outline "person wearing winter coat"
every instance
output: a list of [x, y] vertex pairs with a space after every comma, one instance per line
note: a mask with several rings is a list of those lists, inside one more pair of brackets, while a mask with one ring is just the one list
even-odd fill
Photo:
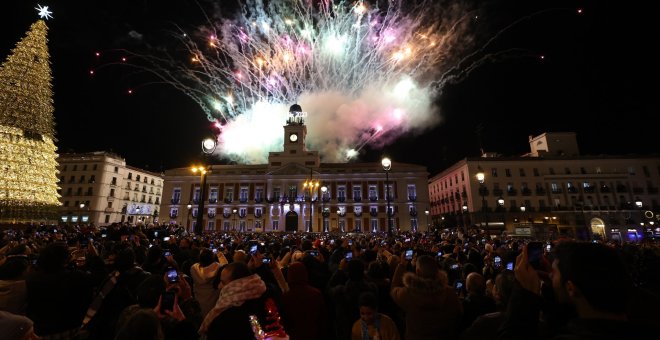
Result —
[[452, 288], [448, 286], [446, 274], [440, 270], [435, 259], [427, 255], [423, 255], [416, 259], [413, 272], [407, 272], [409, 263], [402, 253], [399, 265], [396, 269], [392, 282], [391, 295], [395, 303], [404, 311], [406, 324], [405, 339], [423, 340], [428, 339], [457, 339], [458, 326], [462, 313], [461, 304], [457, 295]]

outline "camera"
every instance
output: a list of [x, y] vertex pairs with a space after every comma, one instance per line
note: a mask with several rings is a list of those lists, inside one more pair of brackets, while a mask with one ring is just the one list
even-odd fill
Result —
[[405, 251], [405, 259], [409, 261], [412, 260], [413, 256], [413, 250], [410, 249]]
[[166, 271], [167, 282], [170, 283], [175, 283], [179, 282], [179, 276], [177, 270], [175, 268], [171, 268]]

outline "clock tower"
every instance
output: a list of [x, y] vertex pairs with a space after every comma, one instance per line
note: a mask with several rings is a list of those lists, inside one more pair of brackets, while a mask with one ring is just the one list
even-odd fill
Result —
[[269, 152], [269, 166], [281, 166], [290, 163], [297, 163], [309, 167], [318, 167], [320, 163], [319, 155], [317, 151], [307, 151], [305, 144], [307, 130], [304, 120], [307, 112], [303, 112], [300, 105], [295, 104], [290, 107], [288, 117], [284, 127], [283, 152]]

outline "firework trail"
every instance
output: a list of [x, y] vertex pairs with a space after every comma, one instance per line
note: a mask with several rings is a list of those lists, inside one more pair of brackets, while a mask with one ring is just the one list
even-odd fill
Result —
[[232, 18], [221, 15], [192, 34], [181, 31], [176, 34], [189, 56], [189, 60], [178, 60], [167, 55], [155, 56], [134, 55], [145, 61], [142, 67], [183, 92], [197, 102], [210, 121], [221, 122], [220, 151], [223, 156], [247, 163], [265, 163], [268, 152], [281, 148], [283, 135], [280, 127], [284, 124], [289, 105], [298, 102], [307, 113], [308, 148], [319, 151], [325, 161], [344, 161], [357, 156], [365, 146], [380, 147], [391, 143], [403, 134], [421, 132], [440, 123], [440, 116], [433, 100], [447, 83], [459, 80], [485, 61], [513, 51], [475, 56], [471, 31], [474, 13], [459, 5], [431, 0], [408, 1], [394, 0], [372, 3], [365, 1], [352, 2], [340, 0], [303, 0], [275, 1], [247, 0]]

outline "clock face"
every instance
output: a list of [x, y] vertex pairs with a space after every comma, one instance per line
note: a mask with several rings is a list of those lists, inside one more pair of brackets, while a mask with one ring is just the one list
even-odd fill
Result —
[[292, 142], [296, 142], [298, 139], [298, 135], [294, 133], [292, 133], [291, 135], [290, 133], [289, 140]]

